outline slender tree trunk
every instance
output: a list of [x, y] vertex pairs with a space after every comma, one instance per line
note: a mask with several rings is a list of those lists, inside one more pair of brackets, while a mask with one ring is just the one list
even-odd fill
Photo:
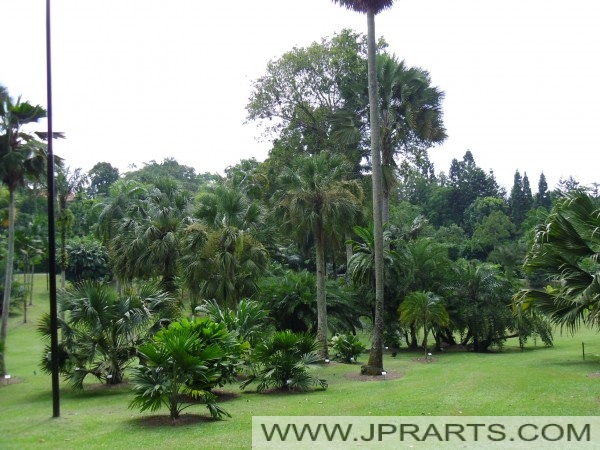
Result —
[[414, 350], [418, 348], [417, 329], [415, 324], [414, 323], [410, 325], [410, 341], [409, 348]]
[[29, 291], [28, 289], [29, 295], [29, 306], [33, 306], [33, 292], [34, 280], [35, 268], [35, 264], [32, 262], [30, 266], [30, 276]]
[[428, 323], [424, 322], [424, 341], [423, 339], [424, 355], [427, 360], [428, 355], [427, 340], [429, 331], [427, 328], [427, 324]]
[[386, 148], [391, 144], [382, 142], [381, 153], [382, 157], [381, 161], [382, 165], [382, 223], [385, 224], [389, 223], [390, 219], [390, 200], [392, 188], [395, 184], [394, 178], [395, 178], [393, 162], [393, 153], [391, 148]]
[[3, 350], [0, 354], [0, 375], [4, 375], [7, 373], [5, 357], [7, 349], [6, 341], [10, 303], [10, 297], [12, 286], [14, 255], [15, 223], [15, 208], [14, 203], [15, 197], [13, 189], [9, 189], [9, 219], [8, 242], [8, 249], [4, 285], [4, 291], [2, 307], [2, 313], [0, 331], [0, 341], [3, 345]]
[[66, 225], [62, 222], [60, 233], [60, 255], [61, 273], [61, 289], [65, 291], [66, 283], [66, 267], [67, 263], [66, 240]]
[[371, 374], [380, 373], [383, 368], [383, 339], [384, 323], [383, 319], [384, 309], [384, 269], [383, 246], [382, 205], [382, 179], [380, 126], [376, 66], [375, 16], [373, 8], [369, 8], [367, 12], [368, 38], [368, 84], [370, 112], [371, 149], [373, 196], [373, 221], [375, 269], [375, 313], [372, 342], [368, 363], [369, 368], [362, 373]]
[[329, 358], [328, 349], [328, 332], [327, 319], [326, 296], [326, 291], [325, 287], [326, 281], [326, 276], [324, 250], [324, 236], [323, 225], [318, 219], [314, 229], [315, 235], [315, 239], [317, 283], [317, 338], [321, 346], [321, 355], [323, 359]]
[[390, 192], [389, 190], [384, 188], [383, 190], [382, 207], [382, 224], [389, 223], [390, 217]]
[[[346, 269], [347, 267], [348, 269], [350, 260], [353, 254], [352, 244], [347, 243], [349, 244], [345, 244], [346, 256]], [[349, 232], [345, 232], [345, 238], [346, 242], [350, 242], [351, 236]]]

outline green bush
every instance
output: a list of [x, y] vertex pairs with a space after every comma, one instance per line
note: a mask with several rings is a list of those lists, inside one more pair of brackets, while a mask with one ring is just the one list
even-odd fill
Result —
[[210, 391], [216, 387], [221, 387], [228, 383], [234, 382], [242, 367], [244, 358], [251, 348], [248, 342], [239, 340], [236, 334], [228, 331], [226, 323], [213, 321], [211, 318], [207, 317], [190, 321], [186, 319], [171, 324], [170, 328], [189, 328], [196, 334], [197, 344], [199, 349], [210, 346], [215, 346], [222, 350], [222, 357], [209, 361], [209, 368], [216, 371], [217, 377], [207, 381], [204, 377], [194, 378], [190, 379], [190, 387], [206, 391]]
[[130, 408], [139, 408], [141, 412], [146, 410], [155, 411], [166, 405], [172, 419], [178, 419], [181, 411], [192, 405], [194, 399], [203, 399], [212, 417], [217, 418], [229, 414], [216, 404], [216, 397], [213, 393], [200, 389], [194, 389], [191, 385], [201, 380], [203, 384], [210, 385], [216, 382], [222, 376], [214, 363], [225, 356], [223, 350], [216, 345], [202, 345], [195, 330], [186, 324], [182, 325], [176, 322], [157, 333], [152, 341], [138, 348], [145, 364], [132, 368], [130, 382], [135, 396], [129, 405]]
[[352, 363], [357, 361], [359, 355], [363, 353], [366, 349], [365, 345], [360, 342], [358, 336], [345, 334], [334, 335], [331, 340], [330, 345], [335, 354], [335, 358], [345, 363]]
[[[107, 384], [119, 384], [123, 379], [125, 370], [133, 361], [137, 353], [137, 347], [148, 339], [159, 325], [162, 319], [173, 317], [175, 300], [160, 290], [156, 284], [144, 284], [121, 295], [108, 284], [86, 281], [71, 287], [59, 297], [60, 311], [59, 326], [61, 338], [58, 357], [60, 371], [75, 388], [82, 389], [85, 378], [90, 375]], [[41, 318], [37, 331], [48, 341], [51, 335], [50, 315], [46, 313]], [[48, 342], [41, 359], [41, 369], [47, 373], [51, 373], [51, 363], [47, 357], [51, 349]]]
[[111, 274], [108, 263], [108, 253], [105, 247], [99, 242], [93, 239], [85, 238], [87, 239], [76, 238], [69, 242], [66, 246], [68, 257], [68, 264], [65, 273], [67, 280], [77, 282], [85, 280], [103, 280], [107, 281], [111, 278]]
[[206, 318], [193, 322], [184, 320], [170, 324], [168, 328], [160, 330], [154, 337], [152, 341], [139, 347], [141, 365], [133, 368], [130, 380], [135, 397], [130, 404], [131, 409], [136, 407], [143, 411], [148, 410], [155, 411], [164, 406], [168, 407], [171, 419], [177, 419], [183, 409], [192, 405], [194, 399], [200, 399], [204, 401], [212, 417], [219, 418], [230, 414], [216, 404], [216, 396], [210, 392], [211, 388], [229, 379], [234, 372], [232, 365], [238, 355], [229, 353], [233, 348], [238, 351], [231, 341], [230, 336], [223, 324], [217, 324]]
[[310, 372], [313, 365], [321, 360], [317, 352], [319, 347], [318, 341], [311, 335], [303, 333], [297, 333], [288, 330], [276, 332], [266, 341], [256, 346], [252, 353], [252, 361], [254, 365], [255, 373], [241, 384], [242, 390], [254, 381], [258, 382], [257, 391], [260, 392], [270, 388], [280, 389], [284, 388], [305, 391], [312, 385], [326, 389], [328, 385], [326, 380], [317, 377]]
[[210, 318], [216, 322], [225, 324], [230, 332], [235, 333], [240, 341], [247, 341], [252, 346], [261, 341], [272, 332], [271, 321], [269, 317], [269, 312], [261, 303], [247, 299], [242, 299], [234, 310], [227, 307], [222, 307], [215, 301], [206, 301], [201, 305], [195, 308], [196, 314], [203, 314]]
[[[316, 290], [316, 275], [305, 270], [298, 272], [290, 270], [283, 270], [273, 267], [271, 276], [262, 278], [259, 284], [259, 290], [253, 298], [260, 302], [270, 312], [270, 316], [277, 330], [290, 330], [298, 332], [316, 333], [317, 315]], [[326, 284], [327, 300], [327, 319], [329, 329], [335, 331], [353, 333], [362, 328], [360, 316], [369, 316], [370, 312], [367, 305], [363, 300], [343, 278], [335, 280], [327, 280]]]

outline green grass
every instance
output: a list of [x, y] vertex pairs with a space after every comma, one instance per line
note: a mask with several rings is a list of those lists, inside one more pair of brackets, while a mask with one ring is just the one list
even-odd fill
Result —
[[[61, 383], [61, 418], [52, 418], [51, 376], [41, 374], [38, 365], [43, 345], [35, 331], [37, 320], [49, 307], [45, 279], [41, 275], [28, 323], [24, 324], [20, 314], [10, 318], [7, 351], [7, 367], [12, 376], [10, 383], [0, 380], [0, 404], [3, 414], [0, 420], [0, 449], [53, 448], [118, 449], [191, 448], [238, 449], [251, 447], [251, 420], [253, 415], [322, 415], [391, 416], [430, 415], [434, 416], [483, 415], [501, 416], [572, 415], [600, 415], [599, 379], [594, 375], [600, 372], [600, 334], [584, 329], [574, 336], [557, 334], [554, 348], [535, 347], [532, 341], [522, 353], [515, 342], [509, 342], [502, 353], [485, 354], [463, 353], [436, 354], [432, 363], [421, 362], [422, 354], [400, 352], [396, 358], [386, 355], [385, 366], [390, 375], [386, 380], [366, 381], [357, 376], [360, 364], [366, 362], [367, 354], [355, 365], [333, 364], [316, 369], [329, 383], [329, 390], [304, 393], [282, 393], [258, 394], [250, 391], [240, 392], [236, 385], [225, 390], [237, 396], [221, 403], [233, 416], [221, 421], [211, 421], [204, 406], [196, 405], [184, 411], [183, 419], [176, 426], [166, 419], [167, 410], [143, 414], [127, 408], [132, 396], [126, 387], [94, 388], [90, 384], [84, 392], [73, 392], [66, 383]], [[586, 360], [582, 358], [582, 342], [585, 342]]]

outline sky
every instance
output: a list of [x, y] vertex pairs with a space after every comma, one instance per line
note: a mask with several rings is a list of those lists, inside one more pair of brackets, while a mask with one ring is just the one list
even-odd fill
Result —
[[[232, 0], [226, 1], [166, 0], [54, 0], [51, 5], [53, 130], [65, 132], [67, 139], [54, 142], [54, 154], [65, 159], [67, 166], [88, 171], [98, 162], [108, 162], [124, 171], [170, 157], [201, 172], [220, 172], [246, 158], [266, 159], [271, 142], [259, 140], [258, 123], [245, 124], [246, 108], [253, 81], [265, 73], [267, 63], [295, 47], [304, 47], [347, 28], [367, 34], [366, 16], [345, 9], [329, 0]], [[593, 0], [397, 0], [392, 7], [376, 16], [376, 35], [388, 41], [390, 51], [409, 64], [429, 71], [433, 83], [446, 93], [443, 108], [448, 140], [428, 152], [437, 172], [447, 172], [453, 158], [460, 160], [469, 149], [479, 167], [494, 174], [499, 183], [510, 191], [516, 171], [527, 175], [534, 193], [542, 171], [551, 189], [570, 176], [584, 185], [600, 182], [598, 149], [600, 90], [596, 85], [600, 79], [600, 31], [597, 8]], [[0, 61], [0, 81], [14, 97], [47, 106], [46, 81], [45, 0], [0, 0], [3, 49]]]

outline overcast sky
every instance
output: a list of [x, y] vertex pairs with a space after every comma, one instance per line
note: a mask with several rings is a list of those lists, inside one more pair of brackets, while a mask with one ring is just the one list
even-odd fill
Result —
[[[88, 171], [96, 163], [104, 160], [124, 171], [134, 165], [170, 157], [201, 172], [219, 172], [247, 157], [263, 161], [270, 147], [268, 142], [257, 143], [257, 124], [243, 125], [252, 81], [264, 73], [267, 62], [296, 46], [307, 46], [346, 27], [366, 34], [366, 17], [340, 7], [329, 0], [251, 0], [207, 1], [191, 0], [53, 0], [52, 5], [52, 48], [54, 131], [64, 131], [68, 139], [54, 144], [54, 151], [71, 167]], [[399, 0], [376, 18], [376, 36], [385, 38], [391, 51], [410, 65], [428, 69], [434, 83], [447, 94], [442, 108], [449, 137], [446, 143], [429, 151], [437, 172], [447, 172], [452, 158], [460, 159], [470, 149], [479, 168], [494, 171], [498, 182], [510, 190], [516, 169], [527, 174], [534, 192], [542, 170], [551, 189], [560, 179], [572, 176], [583, 184], [600, 183], [598, 149], [600, 90], [600, 29], [596, 2], [581, 0]], [[0, 0], [3, 50], [0, 60], [0, 82], [13, 95], [46, 106], [45, 0]]]

